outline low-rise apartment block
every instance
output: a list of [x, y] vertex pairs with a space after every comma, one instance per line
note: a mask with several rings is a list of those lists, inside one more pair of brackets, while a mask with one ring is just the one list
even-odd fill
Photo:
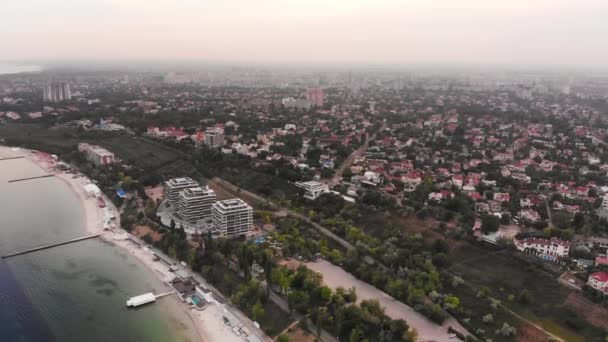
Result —
[[308, 181], [306, 182], [296, 182], [295, 185], [300, 188], [304, 190], [303, 198], [304, 197], [308, 199], [313, 200], [317, 199], [321, 194], [329, 192], [329, 189], [327, 184], [315, 181]]
[[92, 163], [98, 166], [103, 166], [113, 164], [115, 161], [115, 157], [113, 153], [103, 148], [98, 146], [85, 143], [80, 143], [78, 146], [78, 150], [85, 155], [86, 158]]

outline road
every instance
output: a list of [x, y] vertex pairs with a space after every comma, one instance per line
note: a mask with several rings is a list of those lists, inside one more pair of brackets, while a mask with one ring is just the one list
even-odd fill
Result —
[[[363, 155], [367, 150], [369, 146], [369, 140], [375, 140], [377, 133], [375, 133], [365, 141], [363, 145], [356, 150], [352, 152], [336, 170], [333, 177], [329, 182], [329, 186], [334, 186], [340, 183], [342, 179], [342, 174], [346, 168], [351, 166], [355, 159]], [[387, 123], [383, 121], [383, 124], [379, 130], [379, 131], [383, 131], [387, 128]]]
[[548, 223], [549, 227], [553, 228], [554, 227], [552, 219], [552, 213], [551, 209], [549, 205], [549, 200], [548, 198], [545, 202], [546, 209], [547, 211], [548, 219]]
[[334, 186], [340, 183], [342, 179], [342, 174], [346, 168], [351, 166], [355, 159], [363, 155], [370, 145], [367, 139], [364, 144], [350, 154], [344, 161], [335, 171], [334, 175], [329, 182], [330, 186]]

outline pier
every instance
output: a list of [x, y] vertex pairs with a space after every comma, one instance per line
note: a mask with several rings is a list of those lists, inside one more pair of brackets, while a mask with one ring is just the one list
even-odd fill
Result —
[[11, 183], [24, 181], [37, 179], [44, 178], [52, 177], [55, 175], [53, 174], [47, 174], [49, 175], [45, 175], [33, 177], [24, 178], [9, 180], [8, 183]]
[[2, 259], [5, 259], [34, 252], [47, 249], [78, 242], [99, 237], [104, 234], [101, 233], [99, 234], [95, 234], [69, 240], [62, 242], [46, 245], [25, 250], [14, 253], [9, 254], [2, 256]]
[[15, 157], [10, 157], [0, 158], [0, 161], [9, 160], [18, 159], [25, 158], [25, 156], [19, 156]]
[[131, 298], [126, 301], [126, 306], [129, 307], [136, 307], [155, 302], [156, 300], [174, 293], [173, 291], [169, 292], [163, 293], [156, 295], [151, 292], [147, 293], [137, 296]]

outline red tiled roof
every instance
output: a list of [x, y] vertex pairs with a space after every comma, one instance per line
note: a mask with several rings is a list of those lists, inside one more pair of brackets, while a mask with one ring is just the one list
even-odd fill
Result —
[[603, 265], [608, 264], [608, 258], [600, 257], [596, 257], [596, 261], [595, 259], [596, 264], [601, 265]]
[[599, 281], [604, 283], [608, 282], [608, 273], [604, 272], [597, 272], [592, 274], [589, 276]]

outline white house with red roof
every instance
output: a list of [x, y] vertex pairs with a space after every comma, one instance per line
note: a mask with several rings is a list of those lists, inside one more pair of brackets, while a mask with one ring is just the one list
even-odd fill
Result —
[[422, 183], [422, 176], [420, 172], [416, 170], [414, 170], [401, 177], [401, 180], [404, 184], [404, 191], [409, 192], [411, 192], [415, 190], [418, 185]]
[[494, 193], [494, 200], [500, 202], [506, 202], [510, 201], [510, 194], [508, 193]]
[[511, 174], [511, 178], [512, 178], [523, 183], [527, 184], [531, 182], [531, 177], [526, 175], [525, 173], [515, 173], [515, 172]]
[[542, 163], [541, 161], [540, 165], [543, 170], [543, 171], [548, 172], [552, 171], [554, 166], [556, 163], [553, 162], [545, 159], [546, 160], [542, 160]]
[[441, 190], [439, 191], [430, 193], [428, 197], [428, 200], [440, 202], [445, 199], [451, 198], [455, 195], [450, 191], [446, 190]]
[[459, 174], [455, 174], [457, 175], [453, 175], [451, 180], [453, 185], [458, 188], [462, 188], [464, 180], [464, 179], [463, 175]]
[[589, 190], [589, 188], [585, 186], [580, 186], [576, 188], [576, 194], [579, 196], [588, 196]]
[[404, 172], [408, 172], [412, 170], [413, 170], [413, 165], [411, 162], [407, 161], [401, 161], [397, 162], [394, 162], [390, 164], [390, 171], [391, 173]]
[[595, 264], [598, 265], [608, 265], [608, 258], [600, 256], [597, 256], [595, 260]]
[[605, 294], [608, 294], [608, 273], [606, 272], [597, 272], [595, 273], [594, 273], [589, 276], [587, 284], [593, 288]]
[[521, 219], [531, 222], [536, 222], [540, 221], [541, 218], [539, 214], [535, 210], [531, 209], [523, 209], [518, 212], [518, 217]]
[[468, 194], [470, 198], [471, 197], [474, 201], [480, 200], [478, 199], [482, 199], [482, 197], [480, 193], [478, 192], [472, 192]]

